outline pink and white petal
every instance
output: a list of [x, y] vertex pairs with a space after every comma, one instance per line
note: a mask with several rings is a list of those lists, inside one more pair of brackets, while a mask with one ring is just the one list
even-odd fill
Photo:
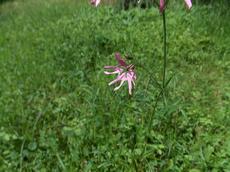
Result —
[[104, 69], [110, 69], [108, 70], [118, 71], [122, 72], [124, 70], [122, 68], [115, 66], [104, 66]]
[[116, 66], [104, 66], [104, 69], [115, 69], [119, 67]]
[[124, 67], [128, 67], [127, 66], [126, 62], [122, 59], [120, 53], [115, 53], [115, 57], [119, 64], [120, 65]]
[[125, 81], [126, 80], [122, 80], [119, 86], [115, 87], [114, 90], [115, 91], [119, 89], [123, 84]]
[[127, 79], [128, 83], [129, 94], [131, 95], [132, 93], [132, 80], [129, 76]]
[[118, 73], [122, 72], [117, 70], [113, 72], [104, 71], [104, 74], [109, 75], [116, 74], [120, 74]]
[[133, 80], [136, 80], [136, 75], [134, 71], [133, 74]]
[[129, 74], [133, 81], [134, 80], [136, 79], [136, 75], [134, 71], [130, 71]]
[[116, 78], [117, 79], [115, 79], [108, 84], [109, 86], [116, 83], [116, 82], [120, 81], [120, 80]]
[[100, 3], [101, 0], [96, 0], [96, 2], [95, 6], [97, 7]]
[[91, 4], [95, 6], [96, 8], [98, 6], [101, 0], [91, 0], [91, 2], [90, 0]]
[[184, 0], [188, 9], [191, 9], [192, 7], [192, 0]]
[[122, 77], [123, 78], [125, 73], [124, 73], [120, 75], [116, 78], [116, 79], [112, 81], [108, 84], [109, 86], [115, 83], [120, 81], [121, 79], [122, 81]]

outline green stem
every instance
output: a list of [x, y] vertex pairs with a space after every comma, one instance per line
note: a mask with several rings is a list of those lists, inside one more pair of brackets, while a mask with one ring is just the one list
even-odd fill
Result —
[[167, 52], [166, 37], [167, 36], [166, 33], [167, 33], [166, 30], [166, 24], [165, 9], [162, 14], [163, 20], [163, 48], [164, 54], [163, 58], [164, 56], [163, 72], [163, 78], [162, 85], [163, 93], [162, 91], [164, 103], [165, 106], [167, 104], [166, 93], [166, 85], [165, 87], [166, 80], [166, 76], [167, 60]]

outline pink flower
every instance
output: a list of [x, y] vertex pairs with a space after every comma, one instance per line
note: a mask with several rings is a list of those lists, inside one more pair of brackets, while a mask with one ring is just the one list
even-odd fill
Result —
[[188, 9], [191, 9], [192, 5], [192, 0], [184, 0]]
[[116, 66], [106, 66], [103, 68], [108, 69], [112, 70], [110, 71], [112, 72], [105, 71], [104, 73], [108, 75], [114, 74], [118, 74], [117, 75], [116, 79], [115, 79], [108, 84], [109, 85], [115, 84], [116, 83], [120, 83], [119, 86], [115, 87], [114, 91], [118, 90], [127, 80], [128, 86], [129, 94], [131, 95], [132, 94], [132, 90], [135, 85], [136, 75], [135, 71], [134, 70], [134, 65], [127, 65], [126, 63], [121, 57], [119, 53], [115, 53], [115, 57], [118, 62], [118, 65]]
[[96, 7], [98, 6], [101, 0], [91, 0], [90, 3]]
[[[160, 0], [159, 5], [159, 9], [161, 14], [165, 9], [165, 0]], [[191, 9], [192, 5], [192, 0], [184, 0], [185, 3], [188, 9]]]
[[165, 6], [165, 0], [160, 0], [159, 7], [160, 12], [161, 14], [164, 10]]

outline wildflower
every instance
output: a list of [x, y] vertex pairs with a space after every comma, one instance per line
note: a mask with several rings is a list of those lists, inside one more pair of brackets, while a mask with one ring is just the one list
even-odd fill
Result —
[[99, 5], [101, 0], [91, 0], [90, 3], [96, 7]]
[[188, 9], [191, 9], [192, 7], [192, 0], [185, 0], [186, 5]]
[[165, 6], [165, 0], [160, 0], [159, 7], [160, 12], [161, 14], [164, 10]]
[[135, 71], [134, 70], [134, 65], [127, 65], [126, 63], [121, 57], [119, 53], [115, 53], [115, 57], [118, 62], [118, 65], [116, 66], [106, 66], [103, 68], [112, 70], [111, 72], [105, 71], [104, 73], [108, 75], [114, 74], [118, 74], [117, 75], [116, 79], [115, 79], [108, 84], [109, 86], [116, 83], [120, 83], [119, 86], [115, 87], [114, 91], [118, 90], [125, 82], [126, 80], [128, 84], [128, 90], [130, 95], [132, 94], [132, 90], [135, 85], [136, 75]]
[[[165, 0], [160, 0], [159, 5], [159, 9], [161, 14], [164, 10], [165, 8]], [[188, 9], [191, 9], [192, 5], [192, 0], [184, 0], [185, 3]]]

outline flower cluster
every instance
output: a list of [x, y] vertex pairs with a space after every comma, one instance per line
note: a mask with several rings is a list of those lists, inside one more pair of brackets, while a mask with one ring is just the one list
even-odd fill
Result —
[[128, 84], [128, 86], [129, 94], [131, 95], [132, 94], [132, 90], [135, 85], [136, 75], [135, 71], [134, 70], [134, 65], [128, 65], [121, 57], [119, 53], [115, 53], [115, 57], [118, 63], [118, 65], [116, 66], [105, 66], [104, 68], [108, 70], [110, 70], [110, 72], [106, 71], [104, 73], [108, 75], [114, 74], [118, 74], [117, 75], [116, 79], [115, 79], [108, 84], [109, 85], [115, 84], [116, 83], [120, 83], [119, 86], [115, 87], [114, 91], [118, 90], [124, 83], [126, 80]]

